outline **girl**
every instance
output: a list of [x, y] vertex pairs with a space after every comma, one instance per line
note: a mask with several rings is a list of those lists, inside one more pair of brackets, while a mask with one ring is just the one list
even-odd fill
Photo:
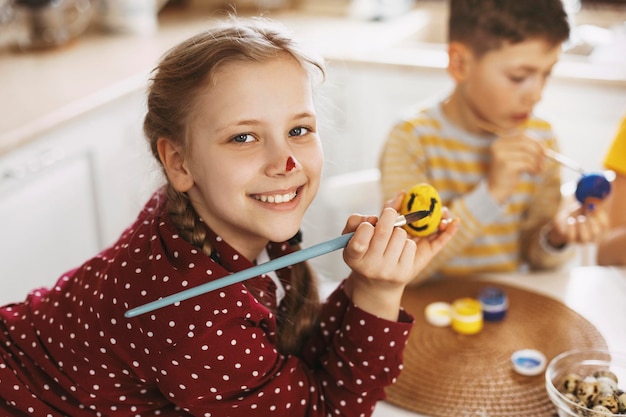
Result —
[[144, 128], [153, 153], [164, 169], [168, 184], [154, 194], [136, 220], [112, 246], [60, 278], [54, 289], [33, 291], [25, 302], [0, 308], [0, 410], [4, 416], [253, 416], [370, 415], [376, 402], [384, 397], [383, 389], [397, 377], [412, 318], [399, 308], [403, 289], [455, 232], [455, 223], [444, 224], [435, 238], [412, 241], [401, 228], [393, 227], [397, 212], [387, 207], [379, 218], [354, 215], [348, 219], [344, 232], [356, 231], [343, 253], [352, 273], [320, 307], [311, 271], [302, 263], [128, 319], [123, 316], [128, 309], [249, 267], [297, 249], [294, 239], [306, 210], [317, 191], [322, 168], [322, 155], [310, 82], [315, 71], [323, 72], [322, 64], [302, 52], [286, 34], [261, 21], [237, 22], [200, 34], [170, 50], [155, 71], [149, 93]]

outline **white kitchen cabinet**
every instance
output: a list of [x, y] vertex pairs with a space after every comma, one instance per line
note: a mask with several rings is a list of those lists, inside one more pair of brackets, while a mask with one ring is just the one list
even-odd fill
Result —
[[327, 79], [321, 90], [321, 97], [319, 106], [321, 133], [326, 159], [325, 176], [340, 174], [376, 167], [382, 146], [390, 129], [412, 105], [436, 97], [450, 89], [452, 84], [445, 71], [425, 68], [414, 68], [379, 65], [356, 64], [332, 62], [327, 71]]
[[5, 161], [1, 170], [2, 176], [0, 183], [0, 251], [2, 258], [0, 265], [0, 305], [22, 300], [30, 290], [43, 286], [52, 286], [61, 273], [80, 264], [99, 248], [101, 240], [93, 187], [92, 162], [89, 154], [82, 152], [70, 153], [65, 149], [56, 146], [30, 149], [11, 161]]
[[98, 202], [99, 217], [102, 231], [102, 245], [107, 246], [116, 241], [120, 234], [136, 217], [155, 188], [163, 182], [161, 172], [150, 152], [142, 130], [143, 118], [145, 114], [145, 90], [141, 88], [129, 94], [114, 100], [89, 113], [77, 121], [75, 136], [79, 138], [88, 135], [90, 150], [93, 154], [96, 198]]
[[52, 286], [62, 273], [79, 265], [116, 240], [119, 235], [134, 219], [160, 177], [144, 142], [141, 126], [144, 113], [143, 90], [138, 89], [82, 114], [68, 122], [46, 132], [27, 145], [0, 158], [0, 304], [22, 300], [30, 290], [43, 286]]

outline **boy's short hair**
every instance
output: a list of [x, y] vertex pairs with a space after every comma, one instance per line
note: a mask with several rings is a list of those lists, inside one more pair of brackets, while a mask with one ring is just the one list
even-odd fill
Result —
[[469, 46], [478, 57], [492, 50], [498, 49], [506, 43], [513, 44], [534, 38], [543, 39], [554, 46], [568, 39], [570, 32], [568, 17], [564, 9], [562, 0], [450, 0], [450, 10], [448, 30], [448, 38], [449, 42], [457, 41]]

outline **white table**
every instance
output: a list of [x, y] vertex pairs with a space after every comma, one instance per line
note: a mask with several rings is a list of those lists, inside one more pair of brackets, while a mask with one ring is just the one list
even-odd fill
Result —
[[[626, 352], [626, 328], [625, 324], [626, 316], [626, 268], [587, 266], [582, 266], [563, 271], [542, 272], [523, 274], [488, 274], [479, 278], [533, 291], [560, 301], [584, 317], [595, 326], [605, 339], [610, 349]], [[395, 406], [386, 402], [380, 402], [373, 413], [373, 417], [418, 417], [422, 415]]]

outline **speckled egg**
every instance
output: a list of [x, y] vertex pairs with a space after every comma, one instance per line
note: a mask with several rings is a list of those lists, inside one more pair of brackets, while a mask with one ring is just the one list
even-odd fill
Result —
[[626, 392], [622, 392], [617, 395], [617, 398], [619, 410], [620, 413], [626, 413]]
[[570, 373], [564, 377], [561, 383], [560, 391], [564, 393], [574, 393], [578, 384], [582, 379], [578, 374]]
[[596, 416], [601, 417], [599, 416], [604, 416], [607, 414], [611, 414], [611, 411], [605, 407], [601, 405], [597, 405], [592, 408], [592, 413], [589, 415], [594, 417]]
[[600, 394], [608, 394], [615, 395], [618, 391], [618, 386], [615, 380], [607, 376], [601, 376], [597, 378]]
[[609, 370], [596, 370], [592, 375], [596, 378], [598, 379], [602, 377], [607, 377], [614, 381], [617, 385], [618, 379], [616, 375], [616, 374]]
[[585, 407], [585, 405], [572, 393], [565, 393], [564, 396], [566, 398], [570, 401], [576, 405], [570, 407], [573, 412], [576, 412], [577, 409], [581, 407]]
[[582, 402], [588, 406], [591, 406], [599, 394], [599, 388], [598, 383], [596, 378], [592, 376], [586, 376], [577, 386], [576, 395]]
[[591, 409], [587, 408], [581, 404], [579, 404], [580, 406], [572, 410], [575, 415], [579, 417], [591, 417], [594, 413]]
[[602, 406], [609, 410], [610, 412], [615, 414], [619, 412], [619, 408], [617, 398], [612, 394], [599, 394], [594, 401], [594, 406]]

